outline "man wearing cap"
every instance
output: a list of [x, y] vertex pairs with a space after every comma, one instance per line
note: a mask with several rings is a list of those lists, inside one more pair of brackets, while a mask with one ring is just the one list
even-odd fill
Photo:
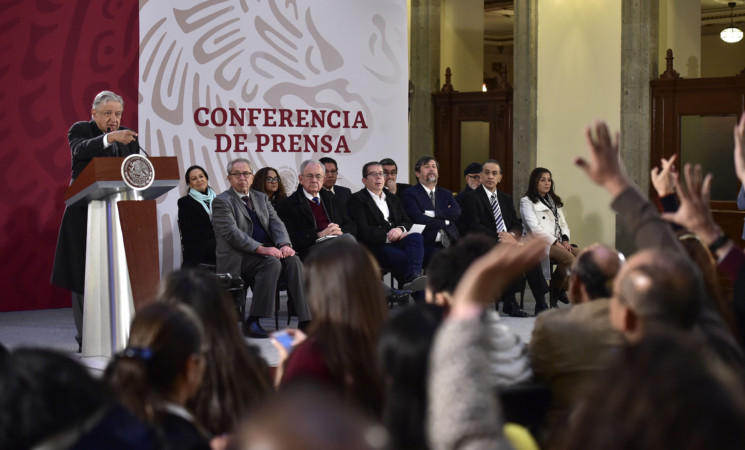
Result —
[[465, 187], [460, 194], [462, 194], [473, 190], [480, 186], [481, 186], [481, 179], [482, 165], [476, 162], [472, 162], [465, 168], [464, 172], [464, 176], [466, 183]]

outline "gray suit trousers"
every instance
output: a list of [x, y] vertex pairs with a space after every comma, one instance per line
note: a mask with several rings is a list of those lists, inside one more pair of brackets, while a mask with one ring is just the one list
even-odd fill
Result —
[[272, 317], [274, 313], [274, 302], [278, 279], [282, 277], [286, 284], [289, 297], [292, 301], [299, 321], [310, 320], [310, 311], [305, 297], [303, 285], [303, 266], [299, 258], [295, 256], [280, 259], [275, 257], [252, 254], [245, 254], [242, 260], [241, 275], [245, 283], [251, 286], [253, 296], [248, 316], [263, 317]]

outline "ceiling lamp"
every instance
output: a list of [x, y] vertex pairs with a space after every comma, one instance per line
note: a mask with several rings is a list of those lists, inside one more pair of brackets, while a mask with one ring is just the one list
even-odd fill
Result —
[[734, 43], [738, 42], [743, 39], [743, 31], [733, 26], [733, 11], [736, 4], [735, 2], [729, 2], [728, 5], [731, 9], [731, 23], [729, 28], [723, 30], [720, 34], [720, 38], [724, 41], [728, 43]]

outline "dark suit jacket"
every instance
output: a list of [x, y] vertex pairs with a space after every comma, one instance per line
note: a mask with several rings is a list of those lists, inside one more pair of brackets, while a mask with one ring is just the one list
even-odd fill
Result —
[[[497, 238], [496, 224], [489, 197], [481, 186], [480, 187], [469, 192], [459, 194], [458, 201], [462, 209], [459, 225], [459, 229], [464, 233], [481, 232]], [[500, 207], [507, 231], [513, 232], [516, 236], [520, 236], [523, 230], [522, 223], [515, 210], [511, 196], [501, 191], [497, 190], [497, 200]]]
[[[414, 223], [426, 225], [422, 235], [425, 245], [434, 245], [437, 233], [443, 228], [453, 241], [457, 240], [459, 233], [456, 223], [461, 214], [461, 208], [449, 190], [439, 187], [435, 188], [435, 200], [434, 217], [429, 217], [423, 213], [428, 210], [433, 210], [432, 202], [424, 187], [419, 183], [406, 190], [401, 197], [404, 210]], [[446, 220], [450, 221], [449, 225], [445, 225]]]
[[[87, 202], [79, 202], [79, 204], [67, 207], [64, 213], [59, 232], [52, 275], [51, 283], [77, 293], [82, 294], [84, 290], [87, 229]], [[139, 151], [136, 141], [126, 145], [115, 143], [104, 149], [103, 138], [104, 134], [97, 126], [94, 120], [87, 122], [83, 121], [73, 124], [68, 133], [68, 139], [71, 152], [71, 182], [78, 176], [92, 159], [96, 157], [128, 156]], [[128, 128], [120, 127], [125, 130]]]
[[[253, 224], [243, 201], [233, 189], [229, 189], [218, 195], [213, 202], [212, 222], [216, 240], [216, 268], [218, 273], [229, 273], [240, 276], [243, 256], [254, 252], [262, 243], [252, 239]], [[291, 242], [285, 226], [272, 207], [266, 194], [252, 189], [250, 195], [254, 209], [261, 224], [275, 245]]]
[[357, 229], [357, 239], [371, 249], [376, 248], [385, 244], [388, 231], [395, 227], [403, 227], [407, 230], [411, 228], [412, 222], [403, 209], [400, 201], [397, 196], [386, 193], [386, 201], [391, 216], [387, 222], [382, 213], [375, 203], [367, 189], [365, 187], [351, 196], [347, 205], [348, 216], [355, 222]]
[[[396, 183], [397, 189], [396, 188], [396, 193], [395, 195], [400, 198], [405, 191], [412, 186], [412, 185], [404, 183]], [[385, 186], [384, 188], [385, 192], [387, 193], [389, 192], [387, 188]]]
[[[99, 129], [94, 120], [87, 122], [77, 122], [70, 129], [68, 133], [68, 139], [72, 154], [72, 179], [76, 178], [93, 158], [104, 156], [118, 156], [125, 157], [139, 152], [138, 144], [136, 140], [126, 145], [114, 142], [109, 146], [104, 149], [103, 142], [104, 133]], [[120, 127], [120, 130], [129, 130], [125, 127]]]
[[180, 231], [183, 254], [183, 260], [182, 267], [196, 267], [199, 263], [210, 264], [216, 264], [216, 243], [215, 236], [211, 220], [207, 212], [199, 201], [188, 195], [178, 199], [178, 222]]
[[[333, 186], [334, 192], [333, 194], [341, 208], [346, 211], [346, 207], [349, 199], [351, 197], [352, 193], [351, 189], [338, 185]], [[322, 187], [322, 191], [331, 192], [323, 188]]]
[[[317, 240], [317, 225], [309, 204], [303, 192], [303, 187], [299, 186], [297, 190], [279, 205], [277, 212], [286, 227], [295, 250], [303, 259]], [[348, 217], [339, 203], [336, 195], [322, 188], [319, 193], [320, 199], [330, 223], [335, 223], [341, 227], [343, 232], [354, 235], [356, 231], [354, 224]]]

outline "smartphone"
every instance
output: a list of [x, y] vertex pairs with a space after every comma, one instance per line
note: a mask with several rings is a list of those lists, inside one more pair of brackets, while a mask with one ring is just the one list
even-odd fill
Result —
[[293, 338], [287, 331], [280, 331], [273, 333], [273, 337], [289, 352], [292, 350], [292, 346]]

